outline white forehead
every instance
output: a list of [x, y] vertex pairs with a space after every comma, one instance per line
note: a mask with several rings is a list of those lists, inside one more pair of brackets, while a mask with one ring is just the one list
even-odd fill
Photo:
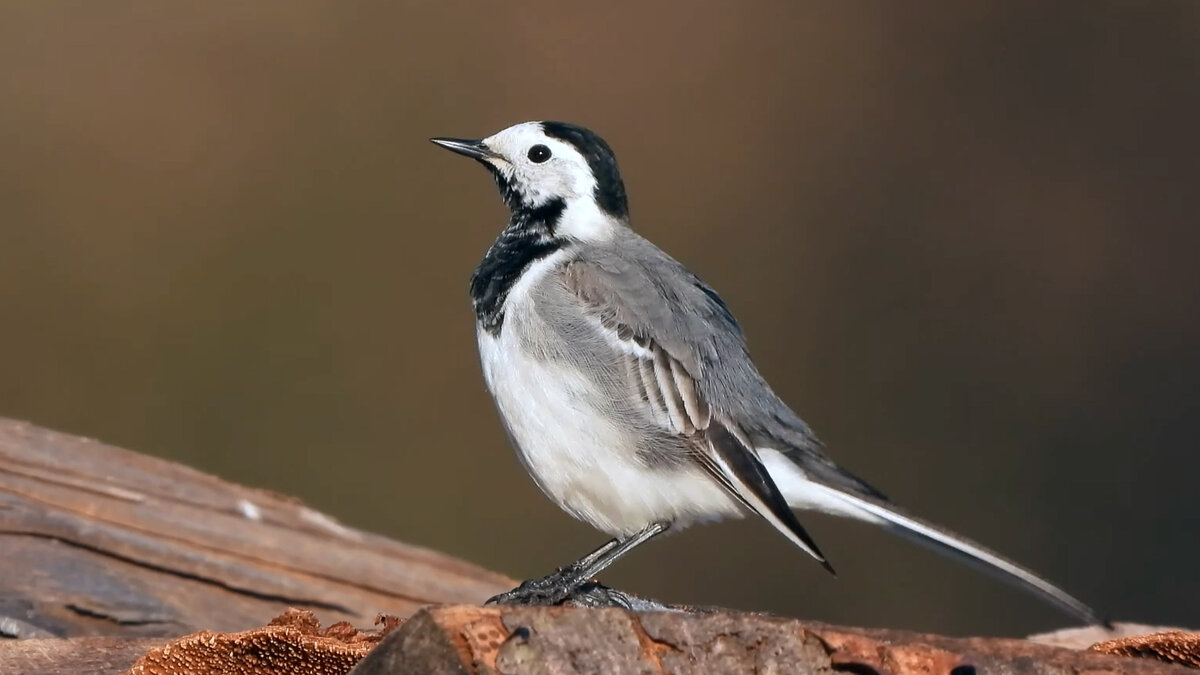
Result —
[[484, 145], [512, 160], [524, 159], [532, 146], [540, 144], [547, 146], [554, 157], [571, 157], [583, 163], [583, 158], [573, 146], [561, 140], [548, 136], [544, 131], [540, 121], [530, 121], [511, 126], [485, 139]]

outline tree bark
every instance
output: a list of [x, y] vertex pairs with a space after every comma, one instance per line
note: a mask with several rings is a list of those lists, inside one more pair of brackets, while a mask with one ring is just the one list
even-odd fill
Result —
[[399, 675], [406, 672], [435, 675], [633, 675], [684, 674], [729, 675], [749, 673], [838, 673], [907, 675], [995, 673], [1036, 675], [1123, 673], [1134, 675], [1185, 675], [1193, 670], [1155, 660], [1126, 658], [1011, 639], [953, 638], [900, 631], [853, 628], [725, 611], [701, 614], [678, 612], [632, 613], [621, 609], [449, 607], [420, 611], [399, 630], [389, 635], [352, 670], [350, 675]]

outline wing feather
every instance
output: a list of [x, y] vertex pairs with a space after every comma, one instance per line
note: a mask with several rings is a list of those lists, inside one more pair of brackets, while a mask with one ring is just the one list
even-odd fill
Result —
[[586, 313], [610, 342], [614, 353], [622, 355], [635, 402], [641, 408], [644, 419], [667, 433], [688, 439], [686, 446], [692, 449], [688, 457], [746, 508], [764, 518], [796, 545], [834, 572], [814, 541], [799, 522], [761, 461], [753, 445], [736, 424], [711, 405], [698, 381], [703, 375], [697, 355], [662, 337], [624, 301], [611, 284], [604, 284], [586, 262], [578, 261], [569, 264], [564, 277], [567, 287], [583, 305]]
[[679, 399], [683, 406], [686, 417], [697, 430], [707, 429], [711, 420], [710, 409], [697, 390], [694, 380], [687, 374], [678, 361], [671, 360], [670, 364], [675, 388], [679, 395]]
[[656, 377], [653, 359], [637, 358], [641, 389], [646, 392], [646, 400], [653, 419], [659, 426], [670, 427], [672, 423], [670, 416]]
[[696, 428], [689, 417], [675, 384], [671, 359], [661, 347], [656, 346], [653, 350], [653, 364], [656, 384], [664, 401], [674, 431], [683, 435], [689, 435], [695, 432]]

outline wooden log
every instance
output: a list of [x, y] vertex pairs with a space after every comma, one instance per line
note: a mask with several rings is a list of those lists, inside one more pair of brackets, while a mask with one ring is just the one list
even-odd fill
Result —
[[[1188, 664], [1200, 659], [1200, 639], [1190, 632], [1100, 644], [1103, 653], [1079, 651], [1018, 640], [959, 639], [894, 631], [849, 628], [729, 611], [631, 611], [623, 609], [477, 607], [476, 602], [513, 585], [514, 581], [442, 554], [348, 528], [290, 498], [229, 483], [187, 467], [0, 418], [0, 637], [29, 639], [0, 639], [0, 672], [33, 675], [76, 673], [159, 675], [208, 675], [224, 672], [290, 674], [470, 673], [476, 675], [536, 673], [607, 674], [791, 672], [910, 673], [1183, 673], [1182, 666], [1118, 654], [1135, 654]], [[388, 633], [353, 628], [371, 625], [378, 613], [403, 617], [430, 603], [472, 603], [418, 611], [408, 622], [387, 621]], [[1092, 630], [1044, 638], [1080, 646], [1121, 636]], [[617, 593], [630, 608], [662, 608], [657, 603]], [[343, 622], [321, 630], [315, 616], [328, 623]], [[316, 612], [284, 612], [293, 606]], [[192, 634], [171, 642], [163, 637]]]
[[201, 630], [236, 631], [260, 626], [289, 607], [317, 609], [324, 620], [369, 625], [378, 613], [405, 616], [430, 603], [477, 603], [513, 585], [512, 580], [449, 556], [350, 528], [296, 500], [264, 490], [240, 486], [178, 464], [10, 420], [0, 419], [0, 637], [177, 636]]
[[[0, 643], [0, 673], [47, 675], [85, 672], [100, 675], [347, 675], [469, 674], [474, 675], [620, 675], [759, 673], [841, 673], [909, 675], [992, 673], [1178, 675], [1193, 671], [1166, 662], [1193, 664], [1200, 655], [1197, 634], [1170, 633], [1119, 640], [1119, 644], [1137, 643], [1131, 652], [1102, 643], [1086, 650], [1098, 633], [1078, 633], [1055, 637], [1055, 642], [1075, 644], [1075, 649], [1012, 639], [952, 638], [899, 631], [853, 628], [734, 612], [633, 612], [617, 609], [553, 608], [508, 608], [460, 606], [424, 609], [405, 622], [390, 619], [382, 630], [357, 630], [345, 623], [322, 629], [311, 613], [292, 610], [265, 627], [231, 634], [202, 632], [164, 644], [162, 639], [130, 638], [38, 639]], [[1126, 625], [1124, 631], [1146, 631], [1145, 627]]]
[[[951, 638], [900, 631], [851, 628], [722, 610], [706, 612], [633, 612], [621, 609], [476, 607], [464, 606], [425, 609], [401, 625], [391, 622], [383, 632], [355, 631], [348, 626], [320, 630], [312, 616], [289, 614], [267, 628], [234, 635], [200, 634], [151, 652], [128, 671], [128, 675], [215, 675], [228, 672], [256, 675], [306, 673], [370, 675], [433, 674], [509, 675], [562, 673], [572, 675], [775, 673], [840, 672], [909, 675], [987, 673], [1124, 673], [1151, 675], [1187, 672], [1157, 660], [1114, 657], [1106, 642], [1082, 652], [1093, 641], [1087, 632], [1074, 635], [1076, 650], [1013, 639]], [[1186, 665], [1199, 655], [1194, 636], [1180, 641], [1178, 633], [1165, 633], [1157, 638], [1137, 638], [1142, 651]], [[1122, 631], [1144, 631], [1144, 627], [1125, 625]]]
[[1128, 658], [1009, 639], [975, 638], [961, 639], [899, 631], [841, 627], [769, 616], [722, 611], [709, 613], [661, 612], [633, 613], [622, 609], [447, 607], [421, 611], [388, 636], [351, 671], [351, 675], [398, 675], [416, 672], [429, 675], [653, 675], [775, 673], [841, 673], [907, 675], [1002, 673], [1010, 675], [1080, 675], [1084, 673], [1126, 673], [1130, 675], [1185, 675], [1193, 670], [1157, 660]]

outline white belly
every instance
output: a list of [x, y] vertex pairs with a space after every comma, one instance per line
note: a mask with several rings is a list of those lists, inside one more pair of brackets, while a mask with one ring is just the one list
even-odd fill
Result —
[[538, 359], [524, 350], [516, 337], [521, 322], [539, 320], [520, 303], [527, 294], [520, 288], [554, 262], [552, 257], [534, 264], [509, 295], [504, 326], [498, 338], [479, 329], [478, 340], [485, 379], [525, 466], [541, 489], [566, 512], [613, 536], [629, 535], [654, 522], [669, 522], [676, 528], [700, 521], [741, 514], [740, 510], [727, 494], [697, 466], [647, 467], [638, 455], [630, 430], [622, 429], [596, 409], [593, 387], [585, 376], [569, 366]]

